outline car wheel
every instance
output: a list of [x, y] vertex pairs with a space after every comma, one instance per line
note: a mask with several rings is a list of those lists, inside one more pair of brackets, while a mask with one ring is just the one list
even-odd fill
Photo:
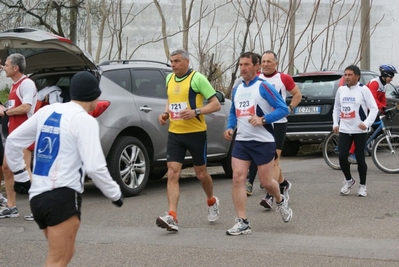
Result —
[[167, 172], [167, 170], [161, 170], [157, 171], [151, 171], [149, 175], [149, 180], [156, 181], [154, 180], [159, 180], [163, 178]]
[[296, 156], [298, 154], [300, 147], [300, 143], [298, 142], [289, 142], [285, 141], [281, 155], [284, 156], [290, 157], [291, 156]]
[[149, 178], [150, 163], [148, 154], [146, 149], [140, 140], [134, 137], [124, 136], [116, 139], [111, 149], [107, 158], [108, 168], [113, 179], [120, 185], [122, 193], [127, 197], [136, 196], [143, 190], [147, 183]]

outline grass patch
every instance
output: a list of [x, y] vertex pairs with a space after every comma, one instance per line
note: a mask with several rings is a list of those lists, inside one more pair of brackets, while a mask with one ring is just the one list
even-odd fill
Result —
[[7, 87], [2, 90], [0, 90], [0, 100], [3, 105], [8, 99], [9, 93], [9, 88]]

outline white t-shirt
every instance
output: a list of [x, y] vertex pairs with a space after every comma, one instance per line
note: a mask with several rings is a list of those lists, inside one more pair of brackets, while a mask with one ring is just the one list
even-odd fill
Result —
[[99, 125], [95, 118], [90, 115], [77, 103], [70, 102], [68, 103], [58, 103], [41, 108], [29, 119], [22, 124], [8, 136], [5, 149], [9, 166], [12, 171], [16, 172], [24, 168], [23, 149], [35, 142], [34, 158], [31, 187], [29, 191], [30, 200], [35, 196], [47, 191], [62, 187], [68, 187], [80, 193], [84, 190], [84, 181], [86, 173], [105, 196], [116, 202], [121, 196], [121, 191], [119, 186], [112, 178], [107, 168], [99, 137]]
[[62, 89], [57, 86], [48, 86], [38, 91], [38, 100], [43, 101], [44, 101], [47, 95], [48, 95], [48, 100], [49, 104], [57, 103], [61, 103], [63, 102], [63, 98], [61, 97]]

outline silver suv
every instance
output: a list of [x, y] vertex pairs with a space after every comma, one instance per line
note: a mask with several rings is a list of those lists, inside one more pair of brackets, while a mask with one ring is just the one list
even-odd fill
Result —
[[[166, 100], [166, 90], [165, 81], [167, 74], [172, 71], [169, 65], [160, 62], [144, 60], [125, 60], [107, 61], [96, 66], [88, 54], [81, 50], [67, 39], [52, 34], [44, 31], [22, 28], [17, 28], [0, 34], [0, 58], [4, 61], [10, 53], [21, 53], [26, 57], [27, 65], [26, 71], [35, 82], [39, 90], [47, 85], [47, 81], [53, 80], [64, 91], [64, 99], [68, 99], [70, 78], [78, 71], [85, 70], [95, 73], [100, 78], [100, 87], [102, 91], [96, 110], [91, 113], [99, 122], [102, 148], [107, 160], [109, 170], [114, 180], [118, 182], [125, 196], [134, 196], [139, 194], [145, 187], [149, 179], [154, 180], [161, 179], [166, 173], [166, 148], [168, 127], [159, 125], [157, 117], [164, 111]], [[224, 98], [223, 93], [217, 92], [217, 96], [222, 105], [222, 109], [218, 112], [206, 116], [208, 128], [208, 143], [207, 156], [209, 165], [222, 165], [227, 177], [232, 177], [231, 160], [231, 143], [223, 138], [223, 133], [226, 128], [231, 101]], [[191, 157], [187, 154], [184, 167], [192, 166]]]

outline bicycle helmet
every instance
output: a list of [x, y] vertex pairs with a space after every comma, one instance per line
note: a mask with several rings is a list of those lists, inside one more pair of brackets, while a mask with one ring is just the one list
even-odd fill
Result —
[[393, 78], [394, 76], [397, 72], [396, 68], [392, 65], [388, 64], [384, 65], [386, 64], [379, 66], [379, 70], [380, 72], [382, 77], [388, 77]]

